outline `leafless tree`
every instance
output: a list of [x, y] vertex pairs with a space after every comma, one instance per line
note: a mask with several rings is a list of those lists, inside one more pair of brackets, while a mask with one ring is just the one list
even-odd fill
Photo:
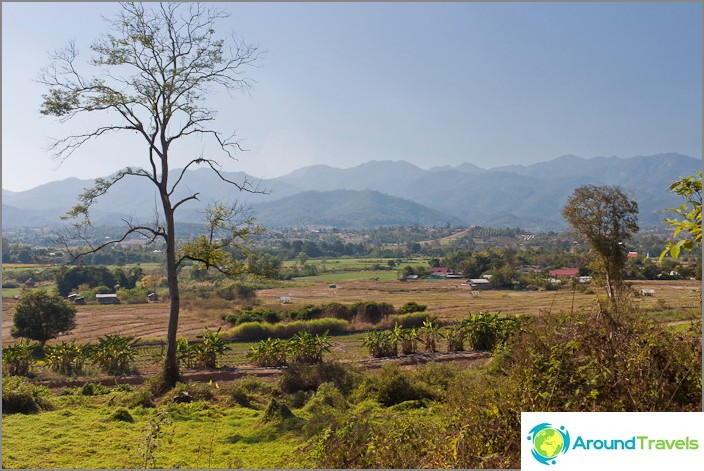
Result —
[[[42, 70], [39, 81], [48, 87], [41, 108], [41, 114], [56, 116], [62, 123], [83, 114], [103, 114], [114, 124], [96, 126], [86, 133], [72, 135], [53, 141], [54, 157], [63, 162], [85, 143], [111, 133], [135, 133], [143, 139], [147, 155], [144, 168], [125, 168], [109, 178], [99, 179], [79, 197], [78, 203], [66, 216], [76, 220], [76, 227], [90, 225], [89, 208], [119, 181], [127, 177], [145, 178], [153, 183], [159, 194], [164, 221], [148, 225], [128, 224], [122, 237], [93, 247], [94, 251], [138, 233], [148, 236], [151, 241], [162, 239], [166, 244], [166, 268], [170, 301], [166, 356], [163, 371], [164, 387], [173, 386], [179, 378], [176, 346], [180, 301], [177, 271], [183, 260], [196, 259], [210, 266], [218, 266], [221, 261], [207, 258], [209, 253], [220, 253], [222, 247], [196, 252], [178, 249], [175, 228], [175, 211], [183, 205], [200, 197], [192, 192], [181, 198], [174, 195], [189, 168], [207, 166], [223, 181], [245, 191], [258, 191], [250, 181], [237, 182], [229, 180], [221, 170], [221, 158], [235, 159], [234, 154], [241, 149], [234, 136], [225, 136], [213, 128], [216, 112], [205, 101], [218, 86], [228, 92], [249, 90], [253, 82], [244, 74], [262, 55], [257, 46], [245, 43], [234, 36], [223, 39], [216, 35], [214, 27], [217, 21], [228, 16], [225, 12], [196, 3], [166, 3], [158, 4], [122, 3], [119, 15], [108, 21], [111, 31], [99, 37], [91, 46], [90, 75], [80, 71], [77, 62], [78, 53], [73, 43], [52, 54], [50, 64]], [[196, 156], [179, 171], [170, 176], [170, 158], [173, 147], [185, 138], [196, 135], [212, 140], [218, 150], [216, 156]], [[232, 213], [224, 213], [218, 212], [221, 225]], [[230, 243], [242, 234], [231, 233]], [[212, 244], [216, 241], [211, 237], [204, 240]]]

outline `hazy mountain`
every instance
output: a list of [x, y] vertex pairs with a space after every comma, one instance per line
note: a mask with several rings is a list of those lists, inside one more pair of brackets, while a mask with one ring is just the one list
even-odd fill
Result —
[[[575, 156], [564, 156], [547, 162], [482, 169], [471, 163], [422, 169], [405, 161], [374, 161], [346, 169], [320, 165], [303, 168], [284, 176], [267, 180], [259, 180], [243, 173], [227, 172], [222, 176], [238, 183], [248, 182], [251, 189], [267, 190], [267, 194], [243, 192], [224, 182], [207, 168], [187, 172], [175, 197], [182, 197], [198, 191], [200, 202], [188, 202], [179, 211], [181, 222], [202, 222], [200, 210], [210, 201], [232, 202], [238, 200], [252, 206], [261, 222], [279, 226], [305, 224], [354, 226], [369, 225], [421, 224], [433, 221], [500, 227], [509, 226], [537, 230], [558, 230], [566, 227], [560, 212], [568, 197], [576, 187], [584, 184], [617, 185], [632, 193], [639, 204], [641, 227], [658, 225], [663, 220], [665, 209], [679, 205], [679, 199], [667, 190], [672, 181], [702, 169], [702, 160], [678, 154], [661, 154], [628, 158], [606, 157], [587, 159]], [[70, 209], [84, 188], [92, 186], [93, 180], [68, 179], [49, 183], [23, 192], [3, 191], [3, 226], [45, 225]], [[122, 217], [151, 221], [160, 204], [150, 182], [142, 178], [124, 178], [95, 205], [96, 215], [114, 223]], [[170, 178], [174, 182], [181, 172], [175, 169]], [[353, 190], [358, 193], [339, 193], [338, 190]], [[411, 217], [411, 211], [419, 211], [416, 220]], [[384, 194], [395, 198], [382, 201]]]
[[414, 202], [394, 197], [375, 191], [336, 190], [323, 192], [315, 191], [304, 192], [279, 200], [255, 204], [253, 208], [257, 221], [268, 227], [313, 226], [331, 226], [341, 228], [355, 228], [389, 226], [408, 226], [417, 224], [422, 226], [457, 225], [463, 224], [460, 220]]

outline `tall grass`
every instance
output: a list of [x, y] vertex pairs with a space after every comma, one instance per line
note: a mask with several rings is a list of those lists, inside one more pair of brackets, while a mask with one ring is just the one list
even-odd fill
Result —
[[223, 334], [223, 338], [229, 339], [248, 340], [261, 340], [269, 338], [289, 338], [300, 332], [307, 332], [311, 334], [322, 334], [326, 331], [333, 334], [347, 331], [349, 328], [349, 322], [342, 319], [323, 318], [319, 319], [272, 324], [263, 322], [245, 322], [227, 331]]

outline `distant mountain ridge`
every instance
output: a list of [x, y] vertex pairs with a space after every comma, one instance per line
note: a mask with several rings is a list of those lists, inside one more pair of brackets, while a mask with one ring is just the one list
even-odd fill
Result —
[[[241, 192], [223, 182], [208, 169], [188, 171], [179, 194], [184, 197], [189, 191], [200, 192], [202, 203], [190, 202], [178, 210], [182, 222], [200, 222], [202, 207], [209, 201], [231, 202], [236, 199], [252, 207], [256, 218], [263, 224], [277, 227], [309, 225], [351, 227], [418, 224], [429, 225], [480, 225], [490, 227], [521, 227], [527, 230], [560, 230], [566, 227], [560, 212], [568, 197], [576, 187], [584, 184], [617, 185], [632, 193], [639, 202], [641, 227], [658, 225], [663, 220], [665, 209], [679, 204], [678, 198], [667, 190], [671, 181], [702, 169], [702, 161], [685, 155], [670, 153], [626, 158], [602, 157], [587, 159], [572, 155], [530, 165], [516, 165], [484, 169], [468, 162], [455, 166], [439, 166], [425, 170], [405, 161], [372, 161], [350, 168], [342, 169], [324, 165], [306, 167], [277, 178], [260, 180], [240, 172], [226, 172], [226, 179], [241, 182], [247, 179], [256, 188], [269, 190], [267, 194]], [[59, 223], [58, 217], [74, 205], [79, 194], [94, 181], [70, 178], [45, 184], [23, 192], [3, 191], [3, 226], [44, 226]], [[115, 225], [123, 217], [146, 221], [152, 220], [159, 205], [156, 193], [145, 179], [123, 179], [95, 205], [95, 224]]]

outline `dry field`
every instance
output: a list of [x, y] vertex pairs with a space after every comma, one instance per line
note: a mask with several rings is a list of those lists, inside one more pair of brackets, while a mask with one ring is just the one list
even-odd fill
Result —
[[[409, 301], [428, 305], [428, 310], [443, 320], [460, 319], [470, 312], [490, 311], [511, 315], [538, 315], [549, 312], [592, 309], [596, 304], [596, 295], [576, 292], [566, 289], [555, 291], [524, 291], [492, 290], [482, 291], [475, 297], [459, 281], [431, 280], [400, 282], [396, 280], [366, 280], [343, 281], [332, 289], [326, 282], [310, 286], [272, 289], [259, 291], [257, 295], [263, 306], [293, 309], [309, 304], [320, 304], [332, 302], [350, 303], [362, 301], [388, 302], [398, 307]], [[77, 328], [70, 334], [57, 340], [76, 338], [80, 341], [92, 341], [98, 336], [109, 334], [134, 335], [146, 340], [164, 338], [167, 324], [169, 306], [165, 303], [152, 304], [104, 306], [93, 305], [77, 306]], [[650, 288], [655, 290], [655, 296], [638, 298], [638, 302], [646, 309], [686, 309], [694, 315], [701, 315], [701, 281], [637, 281], [632, 283], [635, 289]], [[201, 310], [189, 307], [183, 310], [180, 319], [179, 334], [192, 339], [206, 328], [229, 327], [219, 317], [230, 309], [224, 308]], [[10, 335], [13, 307], [16, 301], [5, 297], [2, 304], [2, 340], [5, 345], [14, 341]], [[279, 297], [291, 297], [291, 304], [282, 307]]]

